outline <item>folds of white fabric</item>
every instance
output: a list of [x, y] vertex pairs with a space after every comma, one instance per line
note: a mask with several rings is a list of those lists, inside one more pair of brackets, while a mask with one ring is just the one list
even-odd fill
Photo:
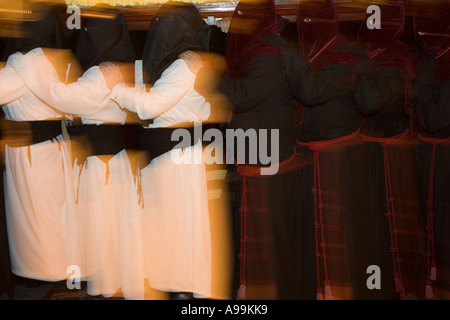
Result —
[[139, 300], [144, 298], [144, 280], [142, 254], [140, 224], [141, 208], [138, 202], [138, 197], [132, 172], [126, 150], [123, 150], [106, 162], [95, 156], [88, 157], [80, 173], [78, 190], [78, 212], [83, 260], [82, 267], [86, 276], [88, 294], [93, 295], [113, 296], [120, 290], [125, 299]]
[[68, 266], [79, 265], [79, 257], [77, 233], [77, 222], [74, 201], [73, 179], [68, 149], [61, 134], [57, 138], [33, 145], [17, 148], [6, 146], [4, 179], [5, 183], [5, 199], [12, 268], [15, 274], [24, 277], [46, 281], [60, 281], [66, 279], [72, 274], [68, 273]]
[[154, 159], [141, 173], [142, 190], [144, 199], [144, 210], [142, 218], [142, 229], [145, 269], [149, 285], [156, 289], [171, 292], [193, 292], [196, 297], [211, 297], [211, 241], [206, 179], [206, 173], [204, 164], [181, 163], [176, 165], [172, 159], [172, 153], [183, 153], [189, 157], [202, 157], [202, 146], [200, 142], [189, 148], [172, 150]]

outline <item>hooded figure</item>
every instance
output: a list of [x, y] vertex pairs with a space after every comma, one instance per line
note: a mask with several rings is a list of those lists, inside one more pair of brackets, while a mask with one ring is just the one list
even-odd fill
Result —
[[450, 0], [438, 0], [431, 2], [427, 2], [418, 6], [413, 20], [414, 36], [421, 51], [417, 64], [412, 100], [420, 125], [418, 156], [419, 164], [422, 209], [427, 236], [426, 249], [427, 256], [426, 267], [427, 268], [425, 294], [427, 299], [441, 299], [450, 281], [448, 273], [450, 269], [448, 248], [450, 243], [449, 230], [450, 226], [448, 215], [450, 207], [449, 195], [450, 175], [448, 165], [450, 158], [450, 41], [448, 35], [450, 31]]
[[[46, 281], [62, 281], [68, 277], [67, 266], [79, 264], [79, 249], [77, 245], [77, 225], [74, 202], [73, 180], [68, 149], [62, 133], [62, 122], [64, 114], [44, 103], [30, 90], [25, 90], [18, 99], [7, 103], [3, 108], [6, 120], [2, 125], [6, 130], [3, 137], [6, 143], [5, 152], [5, 196], [7, 223], [12, 269], [13, 273], [21, 277]], [[35, 4], [31, 9], [33, 19], [22, 23], [23, 38], [9, 39], [5, 54], [11, 54], [8, 59], [7, 67], [22, 66], [32, 72], [35, 63], [25, 66], [23, 53], [50, 48], [59, 48], [63, 44], [61, 23], [53, 7]]]
[[189, 50], [201, 52], [209, 52], [210, 28], [202, 19], [198, 10], [195, 6], [191, 5], [183, 6], [179, 1], [170, 1], [161, 7], [152, 21], [149, 27], [143, 54], [143, 62], [145, 73], [145, 77], [144, 82], [153, 85], [161, 76], [164, 71], [176, 60], [181, 53]]
[[[144, 83], [150, 87], [159, 79], [164, 71], [178, 59], [180, 54], [188, 50], [200, 52], [209, 52], [210, 30], [209, 26], [204, 22], [196, 6], [185, 4], [179, 1], [169, 1], [159, 9], [149, 26], [143, 54], [143, 65]], [[148, 161], [163, 154], [177, 146], [182, 148], [177, 141], [172, 141], [171, 137], [173, 129], [161, 128], [166, 126], [155, 125], [159, 130], [145, 130], [146, 125], [140, 128], [140, 140], [141, 148], [147, 151], [148, 157]], [[181, 125], [187, 126], [193, 136], [193, 123], [187, 122]], [[210, 110], [201, 111], [209, 114]], [[145, 118], [150, 120], [154, 117], [146, 117]], [[182, 126], [177, 123], [177, 127]]]
[[[11, 55], [11, 59], [16, 59], [20, 54], [13, 55], [18, 52], [26, 52], [37, 46], [49, 47], [60, 46], [61, 38], [59, 34], [59, 21], [54, 11], [50, 11], [46, 8], [35, 7], [31, 17], [35, 20], [45, 20], [46, 24], [29, 21], [24, 22], [20, 25], [27, 31], [27, 38], [22, 37], [7, 39], [6, 43], [2, 42], [1, 54], [2, 60], [6, 62]], [[4, 190], [4, 182], [2, 178], [0, 185], [0, 255], [0, 294], [5, 292], [10, 299], [14, 299], [15, 295], [14, 288], [14, 281], [11, 269], [11, 263], [6, 222]], [[0, 79], [1, 83], [0, 102], [2, 106], [23, 97], [28, 90], [25, 84], [15, 70], [8, 64], [0, 69]], [[4, 115], [3, 111], [1, 117], [2, 121], [2, 139], [6, 140], [10, 132], [17, 137], [29, 130], [30, 125], [23, 124], [23, 128], [19, 130], [18, 125], [8, 132], [8, 128], [7, 123], [3, 121]], [[5, 171], [4, 152], [2, 152], [1, 165], [1, 172]]]
[[[294, 102], [284, 75], [281, 57], [275, 47], [262, 41], [263, 37], [271, 35], [279, 38], [280, 33], [275, 5], [272, 0], [250, 1], [243, 0], [238, 3], [231, 19], [226, 42], [225, 57], [229, 67], [219, 82], [217, 89], [228, 98], [230, 104], [229, 109], [232, 114], [226, 130], [235, 130], [238, 139], [238, 132], [243, 131], [248, 133], [255, 132], [256, 141], [251, 141], [242, 146], [236, 146], [234, 137], [227, 137], [227, 157], [232, 154], [240, 180], [238, 184], [240, 209], [234, 213], [236, 257], [236, 277], [234, 291], [238, 299], [294, 299], [296, 290], [295, 239], [293, 223], [297, 210], [295, 192], [298, 185], [297, 167], [299, 159], [296, 152], [293, 106]], [[270, 159], [264, 159], [265, 154], [270, 155]]]
[[[303, 106], [303, 120], [298, 130], [298, 140], [303, 141], [329, 140], [355, 132], [359, 127], [361, 119], [352, 102], [348, 103], [344, 97], [350, 97], [351, 91], [353, 66], [356, 61], [350, 53], [340, 47], [339, 44], [345, 43], [346, 39], [338, 32], [338, 23], [336, 10], [333, 1], [314, 1], [309, 0], [300, 2], [297, 17], [298, 47], [301, 55], [306, 62], [300, 66], [307, 71], [308, 75], [325, 74], [311, 78], [315, 81], [300, 81], [303, 74], [294, 71], [290, 72], [291, 87], [296, 97]], [[344, 95], [340, 100], [346, 105], [336, 108], [332, 102], [335, 97]], [[317, 126], [315, 121], [322, 114], [328, 114], [321, 120], [325, 122], [321, 126]], [[333, 66], [338, 70], [332, 69], [328, 66]]]
[[283, 57], [286, 74], [292, 93], [301, 105], [302, 119], [297, 128], [297, 141], [302, 160], [300, 193], [296, 196], [301, 200], [301, 216], [296, 225], [299, 235], [300, 258], [298, 263], [301, 267], [299, 297], [309, 299], [358, 298], [357, 289], [358, 284], [365, 283], [366, 275], [360, 257], [365, 256], [364, 244], [368, 242], [360, 223], [363, 218], [362, 212], [367, 212], [371, 206], [369, 188], [365, 182], [370, 172], [366, 159], [367, 153], [358, 133], [363, 119], [358, 111], [353, 91], [356, 56], [344, 37], [338, 31], [338, 22], [334, 1], [329, 0], [300, 1], [297, 16], [298, 50], [282, 41], [266, 40], [277, 45]]
[[[123, 64], [133, 65], [135, 60], [135, 54], [131, 42], [125, 17], [121, 14], [117, 14], [117, 10], [101, 6], [92, 10], [93, 17], [87, 17], [84, 21], [84, 28], [80, 30], [74, 50], [74, 54], [84, 71], [105, 62], [116, 62]], [[87, 117], [82, 118], [81, 122], [86, 125], [78, 127], [78, 133], [87, 138], [90, 143], [91, 151], [93, 155], [114, 155], [121, 151], [125, 146], [125, 142], [121, 130], [127, 119], [114, 119], [113, 115], [111, 119], [105, 119], [99, 118], [99, 114], [93, 115], [94, 123]], [[117, 126], [111, 125], [98, 126], [95, 120], [103, 120], [102, 122], [108, 124], [122, 124]], [[124, 111], [119, 111], [121, 116], [127, 113]], [[84, 159], [80, 159], [82, 163]]]
[[[120, 108], [110, 97], [111, 92], [98, 65], [103, 62], [129, 63], [134, 64], [134, 54], [124, 17], [113, 10], [99, 10], [95, 8], [85, 20], [85, 27], [78, 37], [75, 53], [84, 70], [83, 75], [75, 82], [67, 84], [61, 82], [56, 74], [57, 65], [49, 60], [42, 50], [33, 50], [24, 56], [24, 63], [13, 66], [21, 75], [29, 87], [47, 104], [74, 117], [78, 117], [82, 120], [78, 131], [84, 139], [83, 150], [73, 149], [76, 159], [73, 167], [76, 189], [74, 193], [77, 207], [80, 242], [79, 242], [82, 260], [80, 265], [82, 276], [86, 278], [88, 294], [113, 297], [120, 288], [124, 299], [144, 299], [143, 269], [139, 195], [128, 152], [125, 147], [120, 128], [126, 123], [128, 113]], [[72, 146], [78, 141], [73, 138]]]
[[[99, 9], [99, 17], [87, 17], [84, 22], [84, 29], [80, 30], [74, 50], [75, 55], [82, 66], [83, 70], [87, 70], [93, 66], [97, 66], [104, 62], [111, 62], [134, 63], [135, 59], [135, 54], [131, 42], [125, 17], [112, 10]], [[93, 11], [94, 15], [97, 12]], [[107, 29], [107, 34], [104, 33]]]
[[21, 37], [13, 38], [9, 38], [6, 43], [3, 53], [3, 61], [6, 61], [10, 55], [16, 52], [21, 52], [25, 53], [37, 48], [63, 48], [64, 44], [64, 31], [62, 23], [56, 11], [45, 5], [33, 2], [26, 7], [32, 12], [30, 16], [25, 15], [29, 20], [22, 21], [20, 28], [22, 35]]
[[355, 96], [358, 102], [358, 108], [365, 117], [365, 121], [362, 131], [362, 136], [367, 142], [370, 154], [372, 196], [374, 203], [371, 209], [366, 215], [370, 221], [377, 221], [367, 231], [367, 245], [371, 244], [372, 257], [366, 263], [376, 264], [384, 271], [381, 280], [381, 290], [369, 291], [361, 286], [359, 291], [362, 298], [406, 299], [408, 294], [422, 299], [424, 295], [423, 289], [425, 270], [425, 238], [423, 222], [420, 215], [420, 206], [418, 193], [416, 157], [413, 138], [416, 126], [411, 126], [415, 118], [410, 102], [412, 71], [409, 47], [400, 40], [403, 34], [405, 19], [404, 1], [398, 0], [370, 2], [379, 6], [381, 11], [381, 29], [368, 29], [365, 23], [361, 26], [357, 38], [358, 43], [366, 52], [371, 65], [364, 73], [357, 70], [358, 80], [355, 90]]
[[[82, 220], [84, 257], [88, 294], [112, 297], [120, 289], [124, 298], [136, 300], [144, 299], [144, 276], [142, 251], [139, 197], [133, 165], [134, 160], [126, 147], [126, 142], [123, 135], [125, 126], [129, 120], [129, 113], [121, 109], [111, 100], [105, 99], [99, 103], [97, 112], [87, 116], [81, 116], [81, 125], [78, 132], [88, 143], [81, 147], [90, 148], [86, 158], [80, 157], [74, 169], [78, 171], [78, 201], [79, 213]], [[78, 36], [74, 51], [76, 57], [85, 71], [83, 78], [95, 72], [97, 82], [102, 75], [97, 66], [104, 62], [120, 63], [125, 74], [128, 65], [134, 67], [135, 56], [125, 18], [114, 9], [94, 8], [92, 15], [84, 19], [84, 28]], [[107, 103], [107, 108], [101, 108]], [[80, 103], [80, 109], [84, 108]]]
[[348, 64], [353, 62], [348, 53], [331, 50], [335, 45], [347, 40], [338, 32], [338, 26], [337, 13], [334, 5], [329, 5], [330, 1], [315, 1], [307, 0], [301, 2], [298, 9], [296, 22], [298, 38], [298, 45], [300, 53], [317, 69], [325, 63], [331, 63], [329, 62]]
[[[146, 162], [140, 176], [143, 199], [142, 226], [143, 234], [143, 249], [146, 277], [151, 287], [171, 294], [174, 299], [198, 297], [207, 298], [212, 297], [211, 240], [205, 165], [201, 160], [203, 156], [202, 144], [197, 133], [198, 128], [194, 128], [194, 123], [208, 120], [210, 113], [210, 104], [194, 88], [196, 74], [191, 71], [186, 61], [179, 58], [179, 54], [187, 50], [208, 51], [209, 29], [194, 5], [182, 2], [170, 1], [161, 6], [150, 25], [144, 52], [143, 63], [146, 76], [151, 87], [148, 92], [143, 88], [130, 88], [120, 83], [113, 88], [112, 97], [120, 106], [136, 113], [141, 120], [153, 120], [151, 124], [140, 127], [141, 148], [148, 153], [150, 162]], [[172, 141], [172, 133], [189, 133], [188, 143]]]
[[276, 48], [266, 43], [262, 43], [261, 40], [264, 36], [271, 35], [280, 35], [275, 5], [273, 1], [262, 1], [253, 3], [250, 1], [241, 1], [234, 11], [230, 25], [230, 31], [227, 35], [226, 48], [225, 56], [229, 66], [228, 74], [234, 77], [240, 77], [249, 63], [254, 59], [261, 55], [268, 54], [273, 54], [278, 55]]
[[[385, 89], [387, 91], [378, 93], [385, 99], [366, 95], [366, 91], [371, 90], [371, 86], [364, 86], [355, 94], [363, 96], [359, 102], [359, 109], [367, 118], [362, 132], [375, 137], [391, 137], [404, 132], [414, 120], [414, 115], [410, 106], [411, 87], [413, 74], [409, 46], [400, 40], [403, 35], [405, 20], [405, 10], [403, 0], [390, 0], [388, 1], [370, 1], [380, 7], [383, 13], [381, 17], [382, 29], [368, 29], [366, 24], [362, 24], [357, 36], [357, 42], [365, 51], [374, 68], [373, 72], [378, 72], [378, 81], [384, 81], [379, 77], [385, 72], [394, 69], [398, 70], [396, 75], [384, 75], [384, 78], [390, 77], [398, 79]], [[390, 121], [394, 124], [390, 128], [385, 125]], [[369, 100], [377, 102], [370, 103]], [[388, 115], [391, 119], [387, 120]]]

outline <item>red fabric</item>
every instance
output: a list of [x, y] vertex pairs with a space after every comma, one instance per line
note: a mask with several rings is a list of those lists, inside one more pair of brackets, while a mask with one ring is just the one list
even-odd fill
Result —
[[433, 73], [435, 79], [438, 83], [450, 80], [450, 49], [448, 46], [447, 51], [446, 51], [442, 54], [436, 58]]
[[[274, 267], [273, 247], [274, 239], [271, 227], [271, 217], [267, 208], [271, 207], [268, 201], [271, 193], [270, 188], [270, 182], [271, 176], [265, 176], [261, 175], [261, 168], [250, 166], [240, 165], [236, 164], [237, 169], [242, 178], [242, 188], [240, 214], [241, 231], [239, 259], [240, 259], [240, 289], [238, 293], [238, 299], [255, 299], [255, 293], [247, 295], [247, 285], [254, 286], [266, 286], [265, 290], [276, 285]], [[279, 168], [278, 173], [289, 172], [298, 169], [297, 162], [299, 156], [296, 149], [295, 149], [292, 155], [285, 160], [279, 163]], [[260, 292], [258, 297], [267, 299], [272, 295], [268, 292]]]
[[447, 36], [450, 34], [450, 0], [437, 0], [428, 2], [418, 5], [414, 19], [414, 23], [415, 39], [424, 51], [428, 52], [435, 51], [439, 54], [444, 50], [450, 46], [450, 37]]
[[410, 123], [411, 133], [413, 134], [417, 132], [419, 128], [419, 124], [416, 117], [412, 104], [410, 100], [413, 89], [413, 82], [414, 74], [410, 52], [408, 45], [400, 41], [396, 41], [379, 51], [377, 53], [371, 60], [378, 69], [386, 68], [390, 67], [399, 69], [402, 73], [404, 77], [404, 86], [405, 110], [410, 116]]
[[231, 20], [229, 31], [227, 35], [226, 50], [226, 57], [229, 67], [228, 75], [235, 77], [239, 77], [244, 71], [248, 63], [259, 55], [271, 53], [278, 54], [276, 48], [267, 43], [258, 43], [264, 36], [271, 35], [280, 35], [279, 27], [276, 12], [276, 8], [273, 0], [261, 0], [259, 1], [241, 0], [237, 5]]
[[[409, 84], [412, 79], [413, 74], [412, 70], [409, 47], [404, 43], [400, 41], [404, 29], [405, 19], [405, 8], [402, 0], [392, 0], [388, 1], [372, 1], [371, 3], [379, 5], [381, 13], [381, 29], [368, 29], [365, 23], [362, 24], [357, 37], [357, 41], [361, 47], [365, 49], [369, 57], [378, 69], [390, 67], [399, 68], [406, 77], [405, 83]], [[408, 96], [412, 92], [408, 91]], [[407, 89], [410, 90], [409, 86]]]
[[393, 183], [391, 176], [391, 168], [389, 156], [388, 145], [394, 144], [408, 135], [408, 130], [394, 137], [386, 138], [375, 138], [362, 135], [362, 138], [368, 141], [374, 141], [380, 143], [383, 148], [384, 171], [385, 179], [386, 205], [387, 210], [386, 215], [388, 222], [390, 234], [390, 251], [391, 251], [394, 274], [395, 291], [396, 290], [402, 300], [406, 300], [406, 294], [402, 278], [400, 253], [399, 246], [399, 236], [398, 219], [395, 207], [395, 196], [393, 190]]
[[[313, 162], [314, 170], [314, 179], [312, 192], [314, 199], [314, 217], [315, 239], [315, 253], [317, 273], [316, 272], [317, 282], [317, 300], [323, 300], [323, 292], [322, 285], [325, 289], [325, 300], [333, 300], [333, 296], [331, 291], [330, 284], [331, 283], [329, 273], [335, 269], [340, 269], [332, 262], [336, 251], [331, 248], [340, 246], [342, 250], [345, 247], [339, 239], [339, 237], [335, 238], [329, 231], [332, 224], [328, 221], [329, 217], [324, 211], [325, 207], [332, 207], [331, 203], [335, 204], [335, 201], [327, 201], [323, 199], [328, 197], [322, 194], [328, 194], [328, 190], [322, 186], [321, 169], [319, 155], [320, 151], [328, 146], [350, 141], [359, 136], [360, 132], [358, 129], [357, 131], [349, 135], [341, 137], [336, 139], [324, 141], [304, 142], [297, 141], [298, 145], [307, 147], [314, 152], [314, 158]], [[332, 258], [326, 259], [329, 252]], [[339, 252], [338, 256], [345, 251], [345, 249]], [[340, 243], [340, 245], [335, 244]]]
[[365, 49], [370, 59], [374, 64], [377, 69], [390, 68], [396, 68], [400, 70], [404, 76], [405, 92], [405, 111], [409, 113], [411, 117], [411, 128], [414, 133], [417, 129], [416, 118], [414, 114], [410, 99], [412, 92], [412, 80], [414, 76], [411, 59], [409, 46], [400, 40], [404, 32], [405, 18], [405, 9], [403, 0], [394, 0], [384, 1], [376, 0], [371, 2], [371, 4], [379, 5], [381, 14], [381, 29], [368, 29], [366, 23], [362, 24], [357, 37], [357, 41], [361, 47]]
[[436, 147], [441, 143], [450, 143], [450, 138], [443, 139], [429, 138], [420, 134], [417, 136], [423, 141], [430, 143], [432, 147], [428, 181], [428, 197], [426, 202], [427, 206], [427, 223], [426, 221], [427, 244], [426, 252], [427, 262], [426, 299], [433, 299], [433, 294], [432, 287], [433, 281], [436, 281], [436, 270], [437, 266], [436, 263], [435, 240], [436, 240], [434, 231], [435, 227], [434, 222], [434, 217], [435, 213], [434, 206], [434, 190], [435, 184], [434, 179], [435, 175], [436, 155]]
[[357, 36], [357, 40], [367, 52], [369, 56], [373, 56], [397, 41], [401, 38], [404, 32], [405, 16], [405, 9], [403, 0], [377, 0], [369, 2], [372, 4], [377, 5], [380, 9], [381, 14], [380, 29], [369, 29], [364, 21]]
[[316, 69], [324, 65], [337, 63], [344, 64], [354, 64], [354, 59], [346, 51], [331, 50], [333, 46], [346, 40], [343, 36], [338, 33], [338, 21], [334, 1], [330, 0], [321, 1], [313, 0], [311, 1], [301, 1], [299, 5], [297, 16], [297, 26], [299, 50], [306, 59], [312, 64], [312, 68]]
[[414, 33], [416, 41], [425, 52], [430, 52], [435, 51], [437, 54], [433, 73], [436, 81], [441, 82], [446, 81], [450, 79], [450, 36], [450, 0], [437, 0], [434, 2], [427, 2], [418, 6], [416, 12], [413, 23], [414, 27]]
[[[353, 65], [355, 61], [348, 52], [337, 50], [332, 50], [333, 46], [341, 42], [347, 41], [342, 35], [338, 33], [338, 21], [334, 1], [332, 0], [313, 0], [311, 1], [301, 1], [298, 8], [296, 24], [298, 36], [298, 45], [300, 53], [311, 63], [312, 70], [316, 70], [321, 67], [328, 64], [344, 64]], [[304, 106], [295, 99], [295, 114], [294, 122], [297, 127], [302, 120]]]

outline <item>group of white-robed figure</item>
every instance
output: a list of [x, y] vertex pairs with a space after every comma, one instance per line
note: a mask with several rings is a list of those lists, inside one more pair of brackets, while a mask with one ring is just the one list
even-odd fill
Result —
[[[71, 266], [79, 266], [80, 278], [86, 280], [88, 293], [94, 295], [113, 296], [120, 290], [126, 299], [145, 299], [144, 278], [155, 289], [171, 292], [192, 292], [199, 297], [211, 297], [211, 244], [205, 166], [201, 164], [174, 164], [171, 153], [187, 152], [180, 149], [172, 150], [156, 158], [141, 171], [140, 182], [134, 178], [127, 151], [123, 150], [108, 161], [108, 167], [98, 156], [89, 156], [84, 163], [72, 162], [68, 142], [62, 134], [56, 138], [24, 147], [5, 146], [5, 188], [7, 223], [13, 273], [23, 277], [47, 281], [61, 281], [71, 276]], [[82, 119], [83, 124], [125, 123], [127, 108], [143, 119], [155, 119], [149, 127], [165, 127], [188, 121], [205, 121], [210, 115], [210, 104], [194, 90], [195, 75], [202, 65], [201, 57], [192, 52], [187, 52], [169, 66], [150, 90], [131, 87], [122, 82], [116, 85], [119, 70], [111, 65], [90, 67], [74, 84], [61, 83], [55, 65], [49, 60], [52, 50], [37, 48], [25, 54], [19, 52], [12, 54], [0, 72], [0, 100], [7, 120], [16, 121], [64, 120], [67, 115], [76, 115]], [[202, 153], [201, 140], [189, 148], [191, 153]], [[139, 202], [138, 187], [142, 188], [143, 204]]]

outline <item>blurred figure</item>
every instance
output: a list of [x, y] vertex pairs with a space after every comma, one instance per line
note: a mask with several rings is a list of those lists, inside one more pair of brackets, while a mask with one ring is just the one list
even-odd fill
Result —
[[[32, 91], [20, 89], [20, 100], [6, 101], [7, 105], [3, 107], [6, 121], [3, 122], [5, 145], [5, 195], [7, 222], [12, 268], [14, 274], [26, 278], [47, 281], [59, 281], [68, 278], [67, 268], [72, 265], [79, 265], [79, 253], [77, 243], [77, 226], [72, 173], [69, 152], [62, 133], [62, 122], [64, 114], [52, 108], [36, 97]], [[33, 18], [22, 23], [22, 27], [25, 34], [23, 38], [9, 39], [5, 51], [6, 56], [10, 54], [6, 69], [23, 63], [23, 53], [39, 48], [59, 48], [62, 44], [62, 25], [56, 13], [51, 7], [34, 3], [30, 9], [33, 13]], [[14, 84], [16, 78], [12, 75], [2, 87], [6, 88]]]
[[[230, 149], [234, 142], [227, 140], [227, 152], [233, 152], [236, 169], [241, 180], [237, 187], [241, 195], [239, 212], [235, 212], [236, 237], [238, 258], [236, 272], [239, 279], [233, 295], [238, 299], [293, 299], [295, 295], [296, 275], [296, 255], [302, 253], [294, 250], [296, 237], [293, 223], [298, 214], [296, 196], [297, 195], [299, 158], [296, 150], [293, 105], [293, 99], [285, 78], [281, 59], [275, 47], [260, 40], [265, 36], [272, 35], [278, 38], [280, 33], [274, 1], [244, 1], [238, 3], [232, 17], [221, 20], [220, 27], [227, 35], [225, 58], [228, 64], [228, 70], [217, 82], [216, 90], [226, 96], [229, 101], [228, 108], [232, 113], [226, 129], [248, 132], [255, 130], [257, 141], [250, 141], [243, 146]], [[267, 142], [267, 148], [277, 163], [266, 163], [259, 157], [256, 162], [252, 162], [254, 146], [252, 142], [262, 148], [262, 140]], [[279, 168], [277, 172], [265, 174], [263, 170], [275, 165]], [[245, 160], [241, 160], [241, 154], [245, 154]]]
[[298, 50], [284, 41], [271, 37], [264, 39], [278, 47], [283, 58], [287, 78], [292, 92], [302, 105], [301, 120], [297, 128], [297, 140], [302, 157], [301, 188], [297, 195], [301, 200], [301, 217], [295, 227], [298, 233], [301, 250], [297, 255], [301, 269], [298, 298], [305, 299], [346, 299], [354, 297], [354, 288], [366, 283], [367, 278], [366, 269], [360, 270], [359, 258], [368, 255], [364, 234], [360, 231], [370, 207], [370, 190], [366, 182], [369, 176], [367, 153], [360, 137], [360, 126], [362, 122], [353, 93], [353, 77], [356, 53], [349, 49], [346, 40], [338, 31], [338, 22], [335, 6], [333, 0], [319, 1], [300, 1], [297, 17]]
[[[211, 240], [205, 166], [202, 160], [202, 143], [197, 135], [194, 122], [206, 121], [210, 115], [210, 104], [193, 89], [196, 73], [202, 64], [200, 60], [192, 70], [190, 65], [179, 57], [184, 51], [193, 50], [206, 53], [209, 49], [209, 28], [194, 5], [176, 1], [170, 1], [161, 6], [149, 27], [144, 52], [143, 62], [146, 82], [152, 87], [148, 92], [142, 88], [131, 88], [122, 83], [114, 87], [112, 97], [121, 107], [137, 113], [141, 120], [153, 119], [150, 124], [140, 128], [140, 146], [148, 155], [148, 162], [144, 163], [140, 180], [142, 189], [144, 210], [142, 216], [143, 249], [146, 275], [150, 286], [155, 289], [170, 293], [170, 299], [211, 298]], [[190, 135], [188, 139], [181, 144], [171, 139], [172, 133], [181, 128]], [[186, 57], [195, 61], [197, 55], [187, 52]], [[193, 159], [201, 159], [199, 163]]]
[[[82, 118], [78, 133], [82, 149], [75, 168], [75, 175], [78, 179], [78, 209], [83, 240], [82, 244], [88, 294], [96, 296], [101, 295], [108, 298], [120, 293], [125, 299], [144, 300], [144, 281], [140, 217], [139, 194], [130, 160], [130, 155], [126, 149], [121, 129], [126, 122], [128, 114], [108, 99], [99, 100], [96, 111], [88, 116], [83, 114], [83, 105], [78, 97], [82, 95], [89, 98], [89, 92], [71, 90], [65, 99], [71, 99], [80, 105], [71, 112]], [[105, 62], [128, 63], [133, 67], [135, 56], [129, 35], [125, 18], [114, 9], [101, 7], [91, 11], [92, 16], [87, 16], [84, 21], [84, 28], [78, 36], [74, 52], [85, 73], [80, 80], [83, 84], [92, 86], [100, 92], [107, 93], [108, 89], [104, 84], [102, 74], [98, 66]], [[85, 159], [81, 153], [87, 154]], [[90, 109], [86, 106], [85, 112]]]
[[59, 81], [55, 74], [58, 65], [47, 58], [56, 53], [34, 49], [25, 56], [23, 65], [13, 65], [28, 85], [45, 102], [56, 109], [81, 118], [78, 139], [82, 139], [83, 150], [74, 150], [76, 157], [74, 168], [77, 208], [82, 259], [81, 271], [87, 282], [87, 291], [90, 296], [102, 295], [108, 298], [119, 294], [119, 288], [124, 299], [144, 299], [144, 279], [142, 255], [139, 195], [128, 154], [121, 135], [121, 126], [126, 123], [128, 113], [120, 108], [116, 103], [110, 100], [110, 92], [98, 65], [103, 62], [112, 61], [118, 63], [134, 63], [134, 53], [129, 36], [125, 18], [114, 9], [102, 8], [94, 8], [91, 13], [84, 21], [84, 28], [79, 35], [75, 49], [75, 55], [84, 71], [84, 75], [75, 82], [67, 85]]
[[450, 214], [450, 173], [449, 169], [450, 157], [450, 16], [450, 2], [446, 0], [424, 1], [418, 5], [413, 22], [415, 39], [420, 48], [416, 71], [412, 100], [421, 128], [419, 139], [418, 158], [419, 162], [422, 210], [427, 236], [426, 253], [427, 259], [426, 264], [427, 268], [425, 294], [427, 299], [449, 299], [448, 286], [450, 282]]
[[370, 4], [379, 5], [381, 12], [381, 29], [369, 29], [363, 22], [357, 37], [358, 44], [366, 51], [371, 65], [365, 71], [357, 67], [358, 81], [355, 90], [355, 96], [358, 102], [358, 108], [365, 117], [362, 133], [363, 139], [367, 141], [370, 152], [372, 211], [366, 214], [367, 219], [366, 228], [361, 227], [371, 252], [361, 259], [361, 268], [365, 269], [370, 265], [378, 265], [381, 269], [381, 290], [368, 290], [363, 282], [358, 288], [357, 297], [364, 299], [391, 299], [424, 298], [423, 286], [425, 271], [425, 235], [420, 213], [417, 179], [417, 168], [414, 139], [415, 128], [411, 125], [415, 118], [410, 102], [412, 74], [410, 48], [401, 40], [405, 22], [405, 8], [402, 0], [370, 1]]
[[[0, 295], [6, 293], [9, 299], [15, 299], [13, 272], [12, 272], [10, 254], [7, 230], [4, 193], [4, 181], [2, 177], [0, 184]], [[0, 94], [0, 104], [2, 106], [20, 98], [28, 91], [28, 89], [20, 76], [10, 65], [7, 66], [2, 63], [0, 71], [0, 81], [1, 85]], [[5, 147], [3, 144], [5, 140], [3, 136], [4, 129], [1, 127], [0, 134], [1, 143], [0, 158], [0, 171], [3, 175], [5, 169], [4, 154]], [[3, 125], [4, 114], [1, 115], [0, 125]]]

